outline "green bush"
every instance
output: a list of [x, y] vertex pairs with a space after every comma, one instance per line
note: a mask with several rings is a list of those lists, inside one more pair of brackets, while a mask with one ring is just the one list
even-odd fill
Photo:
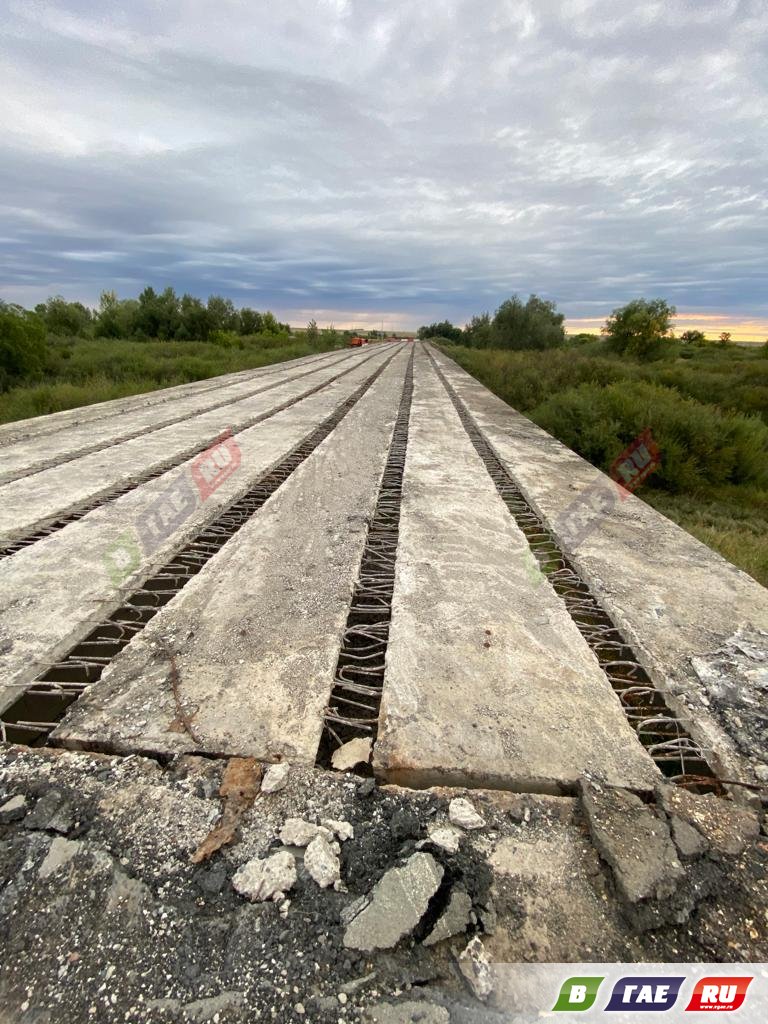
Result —
[[761, 486], [768, 484], [768, 427], [756, 418], [722, 411], [713, 406], [680, 397], [673, 389], [637, 381], [630, 388], [623, 383], [601, 388], [591, 384], [583, 384], [548, 399], [531, 411], [531, 418], [595, 465], [606, 470], [634, 438], [649, 426], [661, 451], [661, 465], [649, 479], [651, 485], [675, 492], [693, 493], [721, 485], [749, 483]]
[[17, 306], [9, 305], [0, 302], [0, 390], [5, 390], [13, 381], [27, 377], [32, 378], [40, 376], [46, 365], [45, 329], [40, 317]]

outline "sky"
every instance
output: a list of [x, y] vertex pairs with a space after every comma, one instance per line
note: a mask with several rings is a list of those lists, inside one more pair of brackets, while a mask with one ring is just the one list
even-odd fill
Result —
[[205, 296], [214, 291], [301, 325], [313, 316], [322, 324], [405, 327], [447, 318], [458, 324], [516, 294], [535, 292], [556, 301], [573, 329], [594, 329], [614, 307], [636, 297], [665, 297], [681, 311], [680, 324], [768, 338], [768, 3], [764, 0], [414, 0], [152, 0], [0, 1], [0, 298], [30, 306], [53, 293], [95, 305], [103, 288], [133, 297], [147, 284]]

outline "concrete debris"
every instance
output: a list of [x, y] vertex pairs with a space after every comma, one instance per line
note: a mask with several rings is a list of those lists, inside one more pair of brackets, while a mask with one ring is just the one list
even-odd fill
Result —
[[684, 862], [698, 858], [707, 851], [707, 843], [701, 834], [687, 822], [680, 817], [672, 816], [670, 820], [671, 833], [679, 854]]
[[409, 1001], [395, 1004], [380, 1003], [368, 1008], [363, 1017], [365, 1024], [449, 1024], [450, 1018], [449, 1012], [446, 1008], [433, 1003]]
[[48, 852], [39, 869], [38, 874], [41, 879], [46, 879], [59, 868], [67, 864], [79, 850], [81, 844], [77, 841], [70, 841], [60, 837], [55, 837], [52, 842]]
[[474, 937], [460, 955], [458, 963], [461, 972], [475, 996], [482, 1001], [487, 1001], [493, 990], [493, 981], [491, 967], [480, 937]]
[[452, 828], [439, 828], [429, 833], [429, 839], [423, 842], [433, 844], [451, 854], [457, 853], [459, 849], [461, 836], [459, 832]]
[[706, 691], [707, 699], [740, 749], [749, 757], [766, 748], [768, 740], [768, 727], [763, 709], [768, 692], [768, 632], [750, 627], [742, 627], [725, 640], [716, 651], [691, 658], [691, 666]]
[[354, 828], [349, 822], [330, 819], [323, 819], [321, 823], [323, 827], [331, 830], [342, 843], [354, 837]]
[[466, 891], [456, 888], [452, 891], [448, 905], [430, 933], [423, 941], [423, 946], [429, 946], [464, 932], [469, 924], [472, 907], [472, 900]]
[[426, 912], [430, 900], [437, 890], [443, 877], [443, 868], [430, 854], [419, 852], [412, 855], [403, 866], [390, 869], [380, 880], [362, 905], [360, 910], [347, 925], [343, 940], [345, 947], [369, 952], [378, 949], [391, 949], [417, 926]]
[[661, 820], [640, 798], [626, 791], [604, 786], [587, 779], [582, 779], [582, 802], [594, 844], [602, 858], [610, 865], [619, 894], [630, 904], [637, 904], [643, 901], [664, 901], [673, 896], [685, 876], [666, 822]]
[[327, 888], [340, 880], [340, 874], [339, 847], [337, 843], [330, 844], [324, 836], [318, 835], [309, 843], [304, 856], [304, 865], [313, 880], [322, 888]]
[[287, 846], [306, 847], [317, 837], [332, 839], [333, 832], [327, 827], [311, 823], [303, 819], [297, 818], [287, 818], [279, 834], [280, 841]]
[[18, 794], [5, 801], [0, 807], [0, 824], [6, 824], [20, 820], [26, 815], [28, 807], [27, 799], [24, 795]]
[[285, 788], [290, 770], [290, 766], [288, 763], [272, 764], [267, 769], [264, 775], [261, 786], [261, 790], [263, 794], [270, 794], [275, 793]]
[[232, 880], [235, 891], [253, 901], [281, 900], [284, 896], [296, 883], [297, 875], [294, 857], [289, 851], [284, 850], [276, 853], [264, 860], [255, 858], [247, 862], [237, 871]]
[[[670, 818], [675, 839], [680, 835], [686, 848], [680, 852], [685, 856], [698, 855], [706, 851], [715, 859], [740, 855], [759, 834], [760, 822], [757, 813], [711, 794], [699, 795], [671, 785], [660, 785], [657, 789], [657, 799]], [[699, 843], [689, 834], [693, 830], [699, 839]], [[696, 848], [696, 854], [687, 853], [691, 848]], [[680, 828], [685, 824], [689, 828]], [[697, 848], [703, 843], [703, 849]]]
[[331, 760], [333, 768], [339, 771], [345, 771], [350, 770], [360, 764], [368, 764], [371, 758], [372, 744], [371, 739], [356, 738], [346, 743], [334, 751]]
[[30, 829], [37, 830], [54, 831], [64, 835], [68, 834], [74, 826], [74, 814], [72, 805], [65, 793], [53, 787], [39, 799], [30, 813], [26, 817], [25, 826]]
[[452, 823], [466, 830], [474, 830], [483, 828], [485, 825], [485, 821], [479, 814], [469, 800], [462, 798], [452, 799], [449, 806], [449, 818]]

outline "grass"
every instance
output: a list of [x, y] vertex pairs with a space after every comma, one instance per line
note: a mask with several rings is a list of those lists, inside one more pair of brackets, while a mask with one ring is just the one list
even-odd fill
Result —
[[44, 379], [25, 381], [0, 395], [0, 424], [152, 391], [309, 355], [326, 350], [323, 343], [313, 346], [285, 335], [257, 336], [238, 338], [236, 343], [192, 342], [153, 342], [118, 340], [51, 339], [48, 346], [48, 364]]
[[666, 358], [646, 364], [610, 354], [600, 340], [580, 346], [542, 352], [515, 352], [446, 345], [444, 351], [504, 400], [604, 471], [645, 427], [650, 427], [661, 450], [662, 465], [637, 492], [640, 497], [764, 585], [768, 585], [768, 361], [763, 350], [728, 347], [687, 348], [672, 343]]

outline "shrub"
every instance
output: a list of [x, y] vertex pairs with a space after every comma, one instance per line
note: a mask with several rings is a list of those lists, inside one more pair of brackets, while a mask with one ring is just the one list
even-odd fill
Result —
[[630, 355], [642, 360], [657, 358], [662, 352], [665, 340], [669, 334], [671, 318], [675, 316], [677, 310], [662, 299], [647, 300], [638, 298], [624, 306], [614, 310], [603, 329], [611, 349], [620, 354]]
[[584, 384], [547, 399], [532, 411], [531, 418], [595, 465], [607, 469], [628, 444], [647, 427], [651, 428], [662, 455], [661, 467], [649, 478], [653, 485], [675, 492], [697, 492], [712, 486], [745, 483], [762, 485], [768, 482], [768, 427], [757, 418], [721, 411], [714, 406], [683, 398], [672, 389], [638, 381], [631, 386], [614, 384], [602, 389], [592, 384]]
[[46, 357], [45, 328], [40, 318], [35, 314], [28, 312], [20, 307], [6, 304], [0, 302], [0, 389], [4, 390], [16, 379], [38, 377], [45, 367]]

